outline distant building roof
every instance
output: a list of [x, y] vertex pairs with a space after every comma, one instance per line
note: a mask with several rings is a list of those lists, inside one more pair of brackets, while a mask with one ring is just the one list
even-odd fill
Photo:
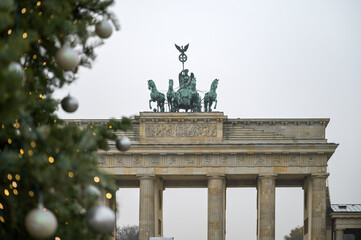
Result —
[[361, 213], [361, 204], [331, 204], [331, 206], [332, 212], [339, 213]]

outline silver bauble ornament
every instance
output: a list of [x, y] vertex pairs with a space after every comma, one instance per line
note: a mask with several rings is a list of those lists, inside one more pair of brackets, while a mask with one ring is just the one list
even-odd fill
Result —
[[88, 185], [85, 189], [85, 202], [87, 206], [92, 206], [98, 203], [101, 195], [101, 191], [96, 187], [93, 185]]
[[69, 94], [67, 97], [63, 98], [62, 102], [61, 100], [61, 105], [64, 111], [71, 113], [76, 111], [78, 107], [78, 102], [75, 98], [70, 96]]
[[100, 38], [107, 38], [111, 36], [113, 30], [111, 24], [107, 21], [104, 20], [96, 24], [96, 28], [95, 30], [97, 34]]
[[58, 50], [55, 57], [58, 64], [62, 69], [67, 71], [70, 70], [74, 69], [79, 63], [79, 57], [77, 52], [71, 48], [69, 47], [62, 47], [62, 48]]
[[93, 185], [88, 185], [85, 190], [86, 196], [99, 198], [101, 195], [101, 193], [99, 189]]
[[8, 70], [12, 72], [14, 72], [20, 76], [23, 81], [26, 80], [26, 75], [24, 70], [22, 66], [17, 62], [11, 62], [8, 67]]
[[57, 228], [57, 220], [54, 214], [49, 210], [44, 210], [44, 209], [40, 204], [39, 207], [30, 211], [27, 215], [25, 219], [25, 225], [27, 230], [32, 237], [41, 239], [42, 238], [48, 238], [52, 236], [55, 232]]
[[131, 145], [130, 139], [127, 137], [123, 136], [119, 138], [116, 141], [116, 148], [120, 151], [126, 151], [130, 149]]
[[114, 230], [115, 218], [115, 212], [108, 207], [104, 206], [96, 206], [91, 208], [88, 212], [86, 216], [86, 220], [89, 227], [94, 231], [98, 233], [109, 233], [113, 231]]

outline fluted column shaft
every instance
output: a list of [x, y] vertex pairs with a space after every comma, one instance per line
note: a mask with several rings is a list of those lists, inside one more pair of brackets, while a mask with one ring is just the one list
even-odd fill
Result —
[[154, 188], [155, 176], [139, 176], [140, 184], [140, 196], [139, 205], [140, 203], [139, 212], [139, 240], [147, 240], [151, 237], [155, 236], [154, 228], [155, 230], [155, 225], [154, 218], [155, 220], [154, 199]]
[[258, 184], [257, 188], [258, 200], [257, 206], [258, 212], [258, 218], [257, 240], [275, 240], [275, 193], [276, 179], [276, 175], [260, 175], [258, 179]]
[[225, 176], [209, 176], [208, 179], [208, 240], [224, 240], [225, 238]]
[[327, 174], [322, 174], [318, 175], [311, 175], [312, 185], [312, 213], [311, 240], [326, 240], [326, 180], [328, 176]]

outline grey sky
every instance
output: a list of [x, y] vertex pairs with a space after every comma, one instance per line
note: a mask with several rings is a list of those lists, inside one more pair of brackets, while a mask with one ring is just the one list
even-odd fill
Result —
[[[178, 87], [177, 77], [181, 67], [174, 44], [184, 45], [190, 43], [186, 67], [196, 74], [198, 89], [208, 91], [212, 80], [219, 77], [218, 97], [219, 101], [217, 110], [222, 111], [231, 118], [331, 118], [326, 133], [328, 141], [341, 144], [329, 162], [331, 199], [333, 203], [361, 203], [361, 173], [360, 120], [361, 114], [361, 1], [302, 1], [298, 0], [248, 1], [175, 0], [129, 1], [118, 1], [113, 9], [120, 21], [122, 30], [113, 34], [97, 52], [98, 57], [91, 70], [82, 69], [76, 83], [55, 94], [59, 99], [69, 92], [80, 101], [78, 112], [68, 114], [59, 109], [60, 118], [104, 118], [130, 116], [148, 110], [149, 91], [147, 87], [147, 79], [153, 79], [160, 90], [167, 90], [169, 77], [173, 79]], [[183, 190], [167, 189], [165, 193], [165, 233], [169, 236], [175, 236], [177, 240], [186, 239], [206, 239], [206, 189], [189, 192]], [[255, 189], [230, 189], [227, 193], [227, 239], [255, 239], [256, 210]], [[302, 223], [302, 207], [303, 201], [301, 189], [277, 189], [276, 239], [280, 239], [294, 226]], [[121, 195], [122, 218], [132, 223], [137, 223], [137, 198], [137, 192]], [[186, 210], [189, 199], [197, 206], [193, 209]], [[189, 218], [182, 217], [186, 211], [193, 215]], [[130, 214], [126, 209], [134, 209]]]

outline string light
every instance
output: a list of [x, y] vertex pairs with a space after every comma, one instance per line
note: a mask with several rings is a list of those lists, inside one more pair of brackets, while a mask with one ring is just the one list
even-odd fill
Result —
[[5, 127], [5, 125], [4, 124], [1, 125], [2, 127], [3, 130]]
[[8, 35], [11, 35], [12, 31], [12, 29], [9, 29], [8, 31]]
[[8, 140], [8, 144], [11, 144], [12, 142], [13, 141], [9, 138]]
[[39, 94], [39, 98], [42, 99], [44, 99], [44, 96], [41, 94]]
[[54, 159], [51, 155], [48, 159], [49, 163], [54, 163]]
[[46, 66], [47, 63], [45, 62], [43, 62], [43, 66]]
[[112, 198], [112, 194], [111, 193], [107, 193], [106, 196], [107, 199], [111, 199]]
[[19, 174], [16, 174], [15, 177], [16, 180], [19, 181], [20, 181], [21, 178]]
[[37, 44], [40, 44], [42, 43], [42, 40], [40, 39], [39, 38], [37, 42], [39, 43]]
[[39, 12], [39, 16], [42, 16], [43, 14], [43, 12]]
[[0, 215], [0, 220], [3, 224], [5, 221], [5, 219], [1, 216]]
[[31, 156], [33, 155], [33, 151], [32, 150], [28, 150], [28, 155]]
[[16, 121], [13, 125], [14, 127], [18, 129], [19, 127], [20, 129], [20, 125], [17, 121], [16, 119]]
[[7, 175], [7, 178], [10, 180], [12, 180], [12, 176], [9, 172]]
[[94, 178], [94, 182], [98, 182], [97, 183], [100, 181], [100, 178], [96, 176]]
[[22, 149], [21, 148], [19, 152], [21, 152], [19, 153], [23, 155], [24, 154], [24, 150]]
[[22, 36], [24, 39], [28, 37], [28, 35], [25, 31], [25, 34], [24, 32]]
[[9, 191], [10, 190], [6, 189], [5, 188], [4, 193], [6, 196], [9, 196]]
[[38, 6], [42, 5], [41, 4], [41, 1], [39, 1], [35, 4]]
[[74, 173], [70, 171], [68, 173], [69, 178], [72, 178], [74, 175]]
[[0, 205], [0, 209], [3, 209], [3, 206], [1, 202]]
[[14, 195], [18, 195], [18, 190], [17, 189], [13, 189], [13, 191]]
[[33, 142], [32, 140], [31, 145], [34, 149], [36, 146], [36, 142], [34, 141]]
[[36, 58], [37, 60], [37, 55], [35, 53], [33, 56], [34, 61]]
[[112, 129], [112, 127], [113, 126], [109, 125], [109, 129]]
[[93, 135], [96, 136], [96, 132], [93, 132]]
[[34, 197], [34, 192], [30, 190], [29, 193], [29, 195], [30, 197]]
[[17, 184], [14, 180], [12, 183], [12, 186], [15, 188], [17, 188]]
[[22, 14], [25, 14], [26, 12], [26, 8], [23, 8], [21, 11]]

